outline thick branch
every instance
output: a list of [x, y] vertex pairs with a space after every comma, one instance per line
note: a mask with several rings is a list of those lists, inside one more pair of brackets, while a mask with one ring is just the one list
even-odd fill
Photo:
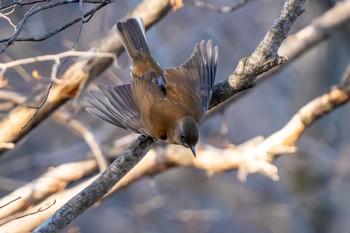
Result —
[[254, 86], [257, 76], [285, 62], [287, 58], [283, 57], [280, 57], [277, 52], [281, 44], [286, 37], [291, 27], [299, 15], [303, 13], [305, 0], [287, 0], [282, 10], [280, 15], [276, 20], [273, 25], [253, 53], [248, 57], [240, 60], [234, 72], [229, 77], [218, 84], [214, 88], [212, 98], [210, 104], [210, 108], [214, 107], [226, 100], [235, 94], [239, 92]]
[[84, 211], [91, 206], [98, 200], [102, 198], [108, 191], [112, 189], [115, 184], [139, 162], [153, 145], [155, 143], [151, 137], [140, 136], [135, 140], [130, 145], [125, 152], [120, 155], [95, 181], [68, 202], [34, 231], [35, 232], [59, 232]]

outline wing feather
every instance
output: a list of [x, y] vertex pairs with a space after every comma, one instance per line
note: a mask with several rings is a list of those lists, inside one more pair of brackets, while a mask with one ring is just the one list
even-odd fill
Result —
[[138, 109], [134, 101], [132, 93], [130, 84], [122, 85], [118, 86], [108, 87], [98, 84], [97, 86], [100, 91], [90, 91], [92, 98], [85, 98], [86, 100], [91, 106], [86, 108], [87, 111], [98, 118], [112, 124], [122, 128], [131, 130], [137, 133], [141, 133], [140, 131], [143, 127]]
[[164, 77], [167, 82], [174, 83], [178, 85], [185, 85], [189, 86], [194, 92], [198, 94], [200, 98], [202, 103], [202, 107], [201, 118], [203, 117], [208, 109], [208, 106], [211, 98], [212, 90], [214, 85], [217, 66], [218, 54], [218, 49], [216, 45], [213, 49], [212, 41], [210, 39], [207, 43], [203, 40], [195, 45], [195, 49], [191, 56], [185, 63], [180, 66], [176, 68], [172, 68], [164, 70]]
[[140, 110], [141, 115], [142, 115], [147, 118], [154, 103], [158, 101], [164, 97], [164, 93], [162, 91], [160, 86], [156, 83], [157, 77], [156, 73], [152, 71], [150, 71], [145, 73], [140, 77], [139, 78], [134, 80], [132, 86], [132, 91], [135, 101], [138, 105], [138, 107]]

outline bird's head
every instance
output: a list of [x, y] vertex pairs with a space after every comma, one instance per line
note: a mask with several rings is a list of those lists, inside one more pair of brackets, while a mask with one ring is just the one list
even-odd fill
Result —
[[187, 148], [190, 148], [194, 156], [196, 157], [196, 152], [195, 147], [198, 141], [199, 135], [199, 131], [197, 123], [192, 117], [183, 117], [179, 122], [175, 130], [175, 132], [173, 136], [173, 140], [175, 144], [178, 144], [183, 146]]

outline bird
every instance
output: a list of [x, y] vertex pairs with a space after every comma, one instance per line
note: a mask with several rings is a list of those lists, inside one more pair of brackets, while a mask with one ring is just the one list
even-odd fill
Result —
[[178, 67], [162, 69], [152, 56], [146, 40], [144, 27], [141, 18], [130, 18], [116, 23], [116, 31], [131, 60], [131, 70], [132, 82], [128, 84], [109, 86], [97, 84], [98, 91], [90, 91], [91, 97], [85, 97], [89, 105], [86, 109], [91, 114], [100, 119], [119, 127], [154, 138], [156, 141], [161, 140], [171, 144], [181, 145], [190, 149], [196, 158], [196, 151], [195, 147], [199, 139], [199, 131], [198, 124], [204, 117], [208, 109], [215, 80], [218, 57], [218, 46], [213, 47], [212, 40], [197, 42], [193, 52], [188, 60]]

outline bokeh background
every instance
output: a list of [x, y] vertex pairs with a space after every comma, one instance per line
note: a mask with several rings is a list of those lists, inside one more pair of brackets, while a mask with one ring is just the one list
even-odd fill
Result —
[[[258, 174], [249, 176], [246, 183], [237, 182], [236, 171], [209, 177], [203, 171], [187, 168], [172, 169], [153, 177], [147, 177], [121, 191], [82, 214], [64, 231], [99, 232], [222, 232], [247, 233], [350, 233], [350, 175], [349, 170], [350, 140], [350, 106], [345, 105], [315, 123], [298, 141], [298, 153], [279, 157], [274, 163], [278, 166], [281, 179], [276, 182]], [[259, 135], [267, 136], [283, 127], [296, 112], [309, 101], [326, 92], [334, 85], [338, 84], [350, 60], [350, 28], [348, 24], [343, 30], [288, 64], [284, 70], [258, 85], [224, 111], [201, 123], [201, 144], [220, 145], [223, 141], [238, 144]], [[219, 62], [217, 74], [217, 82], [227, 77], [232, 73], [240, 59], [251, 54], [279, 14], [285, 1], [279, 0], [257, 0], [232, 13], [222, 14], [194, 7], [189, 1], [185, 1], [185, 6], [178, 11], [170, 13], [147, 32], [147, 38], [153, 55], [163, 67], [179, 66], [192, 54], [194, 44], [203, 39], [211, 39], [219, 48]], [[0, 159], [0, 197], [6, 196], [10, 192], [44, 173], [49, 167], [83, 159], [89, 148], [82, 138], [51, 119], [47, 119], [20, 142], [15, 148]], [[89, 50], [116, 22], [137, 5], [139, 1], [119, 0], [97, 12], [91, 20], [84, 25], [75, 49], [81, 51]], [[42, 42], [17, 42], [0, 55], [1, 62], [29, 57], [63, 52], [71, 48], [79, 33], [79, 23]], [[79, 15], [79, 5], [75, 4], [51, 9], [38, 14], [25, 24], [24, 35], [39, 36], [60, 26]], [[10, 84], [6, 88], [31, 97], [48, 86], [52, 63], [44, 62], [23, 66], [29, 76], [37, 69], [42, 79], [29, 78], [27, 82], [14, 69], [6, 72]], [[75, 106], [69, 104], [65, 108], [76, 112], [80, 120], [89, 124], [101, 144], [107, 144], [129, 133], [96, 119], [82, 109], [84, 102]], [[128, 58], [124, 53], [113, 66], [93, 83], [114, 84], [130, 82]], [[310, 24], [314, 18], [321, 15], [330, 8], [335, 1], [319, 0], [308, 0], [306, 10], [293, 26], [291, 34]], [[1, 38], [11, 35], [13, 29], [0, 17], [0, 32]], [[19, 22], [28, 8], [18, 9], [10, 15], [13, 22]], [[233, 0], [209, 1], [217, 6], [233, 5], [238, 2]], [[222, 129], [223, 120], [227, 125], [227, 132]], [[90, 5], [84, 4], [84, 9], [88, 9]], [[83, 91], [82, 96], [88, 95]], [[0, 117], [7, 113], [2, 112]], [[68, 59], [67, 64], [73, 59]]]

